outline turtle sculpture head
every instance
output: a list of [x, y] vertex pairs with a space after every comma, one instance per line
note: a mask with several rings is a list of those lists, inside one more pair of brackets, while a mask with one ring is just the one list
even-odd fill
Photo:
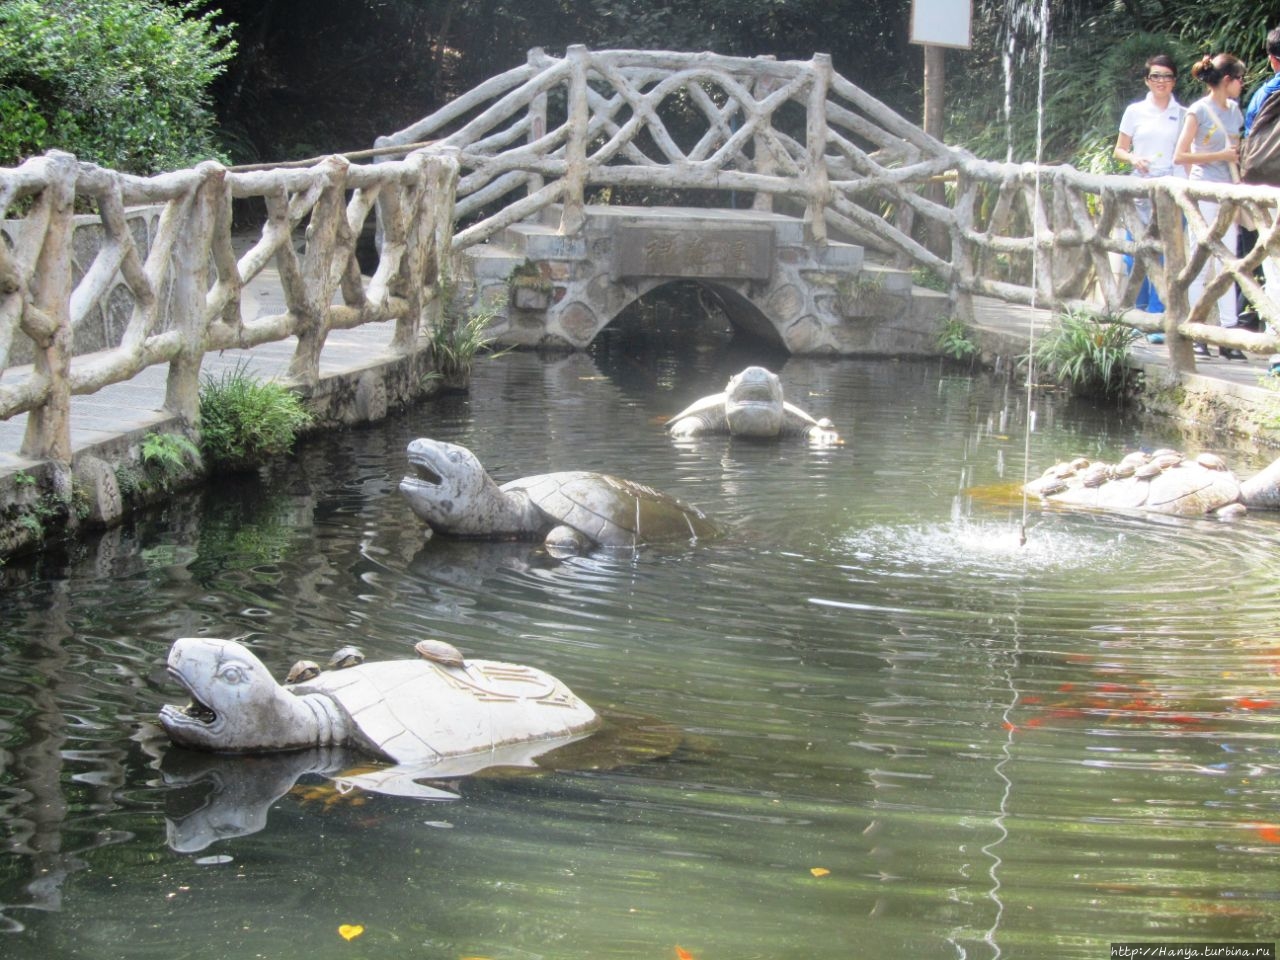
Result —
[[1104, 510], [1137, 511], [1178, 516], [1211, 516], [1226, 520], [1237, 518], [1252, 509], [1280, 509], [1280, 458], [1256, 475], [1241, 483], [1219, 456], [1206, 452], [1192, 458], [1170, 448], [1153, 452], [1133, 451], [1116, 463], [1092, 462], [1083, 457], [1050, 466], [1041, 477], [1024, 485], [1023, 490], [1050, 503]]
[[718, 528], [702, 512], [644, 484], [592, 471], [564, 471], [518, 478], [500, 486], [491, 479], [475, 455], [460, 445], [420, 437], [408, 444], [407, 459], [412, 472], [401, 481], [399, 488], [415, 514], [434, 532], [452, 536], [494, 539], [542, 539], [556, 555], [583, 553], [598, 547], [634, 547], [648, 543], [691, 541], [718, 535]]
[[500, 748], [521, 744], [522, 755], [537, 756], [537, 742], [550, 746], [591, 733], [600, 723], [594, 711], [556, 678], [531, 666], [464, 658], [445, 643], [417, 644], [418, 659], [380, 661], [324, 671], [314, 678], [285, 687], [278, 684], [255, 655], [237, 641], [210, 638], [182, 638], [175, 641], [168, 657], [168, 672], [192, 697], [189, 707], [163, 706], [158, 719], [172, 741], [181, 746], [223, 753], [266, 753], [316, 747], [345, 747], [402, 764], [434, 764], [443, 759], [494, 753]]
[[750, 366], [729, 379], [724, 392], [725, 415], [730, 433], [735, 436], [768, 438], [779, 436], [783, 426], [784, 412], [783, 388], [779, 377], [764, 367]]
[[538, 522], [524, 505], [506, 496], [475, 455], [467, 448], [456, 444], [424, 438], [411, 441], [407, 449], [407, 459], [412, 472], [403, 478], [399, 487], [414, 513], [434, 531], [456, 536], [517, 537]]
[[729, 379], [723, 392], [702, 398], [671, 418], [666, 429], [674, 437], [720, 434], [753, 439], [776, 439], [781, 437], [802, 436], [814, 444], [825, 445], [840, 442], [831, 420], [817, 420], [801, 409], [785, 401], [780, 377], [763, 367], [749, 366]]
[[315, 745], [314, 716], [294, 693], [280, 686], [261, 662], [248, 648], [233, 640], [209, 638], [180, 638], [174, 642], [167, 660], [168, 674], [186, 690], [193, 700], [188, 707], [166, 705], [160, 712], [160, 723], [173, 742], [192, 748], [228, 752], [279, 750]]

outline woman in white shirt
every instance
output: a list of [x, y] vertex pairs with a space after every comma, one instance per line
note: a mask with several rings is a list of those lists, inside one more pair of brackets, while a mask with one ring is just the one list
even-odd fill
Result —
[[[1188, 107], [1174, 155], [1174, 162], [1190, 164], [1190, 179], [1206, 182], [1233, 182], [1232, 166], [1238, 162], [1238, 146], [1244, 117], [1236, 101], [1242, 90], [1244, 64], [1232, 54], [1221, 53], [1213, 57], [1206, 56], [1192, 67], [1192, 75], [1206, 84], [1209, 93]], [[1233, 286], [1218, 299], [1219, 324], [1225, 329], [1238, 324], [1236, 292]], [[1193, 303], [1201, 298], [1206, 284], [1216, 271], [1211, 261], [1190, 284], [1189, 295]], [[1218, 213], [1219, 203], [1200, 199], [1197, 206], [1207, 223], [1212, 224]], [[1225, 229], [1222, 240], [1229, 252], [1237, 250], [1237, 229], [1234, 222]], [[1247, 360], [1243, 352], [1224, 347], [1219, 350], [1222, 358]], [[1204, 344], [1195, 344], [1198, 355], [1209, 356]]]
[[[1145, 64], [1144, 77], [1148, 92], [1145, 98], [1128, 105], [1123, 113], [1113, 154], [1118, 160], [1130, 164], [1133, 176], [1143, 178], [1172, 175], [1185, 176], [1185, 168], [1174, 164], [1174, 150], [1186, 110], [1173, 96], [1178, 71], [1172, 57], [1160, 53], [1148, 59]], [[1150, 279], [1144, 279], [1135, 303], [1137, 309], [1161, 314], [1165, 309]], [[1137, 209], [1145, 224], [1150, 218], [1150, 204], [1146, 200], [1137, 202]], [[1126, 265], [1131, 269], [1132, 258], [1125, 256]], [[1152, 335], [1152, 340], [1164, 339], [1158, 335]]]

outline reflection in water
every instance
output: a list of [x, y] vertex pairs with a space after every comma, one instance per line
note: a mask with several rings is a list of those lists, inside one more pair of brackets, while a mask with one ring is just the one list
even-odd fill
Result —
[[[677, 943], [699, 956], [1097, 957], [1113, 939], [1267, 940], [1280, 916], [1271, 878], [1280, 858], [1277, 816], [1276, 518], [1253, 514], [1238, 525], [1164, 518], [1102, 517], [1031, 509], [1025, 546], [1017, 546], [1026, 400], [998, 378], [948, 376], [929, 365], [793, 359], [779, 369], [788, 395], [840, 424], [847, 445], [822, 451], [709, 438], [677, 445], [663, 435], [661, 421], [758, 357], [694, 356], [507, 357], [480, 364], [472, 393], [413, 408], [379, 426], [314, 442], [258, 480], [222, 484], [61, 556], [48, 555], [0, 568], [0, 811], [7, 831], [0, 872], [5, 957], [300, 956], [347, 948], [336, 927], [359, 923], [366, 957], [668, 957]], [[183, 758], [154, 741], [154, 714], [173, 693], [162, 664], [174, 637], [249, 634], [268, 663], [320, 658], [353, 641], [372, 659], [403, 658], [421, 636], [445, 638], [471, 656], [528, 663], [553, 673], [605, 714], [646, 717], [643, 745], [605, 759], [569, 750], [535, 776], [486, 775], [420, 783], [458, 798], [444, 805], [348, 786], [351, 768], [342, 758]], [[427, 435], [470, 446], [499, 481], [554, 469], [604, 470], [668, 490], [726, 525], [724, 540], [556, 561], [536, 544], [429, 540], [396, 491], [409, 439]], [[1034, 473], [1070, 454], [1108, 458], [1129, 447], [1177, 445], [1177, 439], [1140, 422], [1039, 399], [1038, 426], [1028, 445]], [[1223, 451], [1248, 474], [1248, 451]]]

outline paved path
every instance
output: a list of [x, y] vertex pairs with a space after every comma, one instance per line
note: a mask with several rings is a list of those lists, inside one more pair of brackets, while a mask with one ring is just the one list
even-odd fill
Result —
[[[163, 408], [169, 364], [149, 366], [130, 381], [114, 384], [91, 395], [72, 397], [71, 446], [77, 452], [121, 435], [156, 427], [172, 419]], [[388, 321], [329, 333], [319, 364], [322, 376], [367, 366], [371, 357], [383, 352], [394, 335], [395, 321]], [[229, 350], [205, 355], [201, 375], [216, 378], [241, 366], [262, 379], [285, 375], [297, 346], [296, 337], [246, 350]], [[19, 455], [27, 424], [26, 413], [0, 423], [0, 477], [33, 467], [35, 463]], [[256, 300], [258, 317], [285, 312], [284, 299], [275, 270], [264, 270], [250, 286], [253, 295], [244, 297], [245, 304]], [[0, 374], [0, 383], [19, 381], [31, 368], [18, 367]]]
[[[109, 386], [93, 395], [72, 398], [72, 446], [77, 451], [127, 433], [158, 427], [170, 418], [162, 409], [168, 364], [150, 367], [129, 382]], [[982, 332], [984, 344], [996, 343], [1000, 352], [1011, 357], [1026, 354], [1034, 320], [1037, 332], [1047, 331], [1051, 313], [981, 298], [975, 301], [975, 326]], [[322, 356], [321, 374], [340, 372], [367, 365], [371, 357], [384, 351], [394, 332], [393, 321], [329, 334]], [[1251, 357], [1246, 363], [1215, 358], [1198, 363], [1199, 388], [1241, 395], [1257, 392], [1260, 397], [1271, 396], [1260, 385], [1268, 370], [1267, 357]], [[285, 373], [297, 343], [294, 339], [206, 356], [203, 373], [216, 377], [241, 365], [262, 378]], [[0, 423], [0, 477], [36, 465], [18, 454], [25, 433], [27, 416], [21, 415]], [[283, 299], [275, 278], [266, 271], [255, 283], [259, 315], [283, 312]], [[1141, 341], [1132, 350], [1149, 374], [1169, 367], [1165, 348]], [[0, 375], [0, 383], [17, 380], [24, 372], [19, 368]]]
[[[1009, 354], [1023, 355], [1027, 352], [1033, 330], [1038, 337], [1047, 331], [1052, 320], [1052, 313], [1047, 310], [1038, 310], [993, 299], [974, 297], [975, 327], [992, 335], [996, 341], [1010, 344]], [[1256, 400], [1277, 395], [1265, 386], [1268, 376], [1270, 355], [1247, 355], [1247, 361], [1224, 360], [1217, 356], [1217, 348], [1210, 348], [1215, 355], [1209, 359], [1197, 361], [1196, 373], [1190, 376], [1188, 386], [1238, 395], [1253, 394]], [[1166, 346], [1149, 343], [1142, 338], [1131, 347], [1131, 355], [1149, 376], [1169, 371], [1171, 367]]]

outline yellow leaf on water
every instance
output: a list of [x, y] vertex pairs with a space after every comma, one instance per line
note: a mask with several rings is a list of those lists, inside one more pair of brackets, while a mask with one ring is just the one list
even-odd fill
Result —
[[346, 940], [350, 941], [363, 934], [365, 928], [361, 925], [341, 924], [338, 929], [339, 934]]
[[815, 877], [824, 877], [830, 874], [830, 870], [822, 867], [814, 867], [810, 869], [810, 873]]

